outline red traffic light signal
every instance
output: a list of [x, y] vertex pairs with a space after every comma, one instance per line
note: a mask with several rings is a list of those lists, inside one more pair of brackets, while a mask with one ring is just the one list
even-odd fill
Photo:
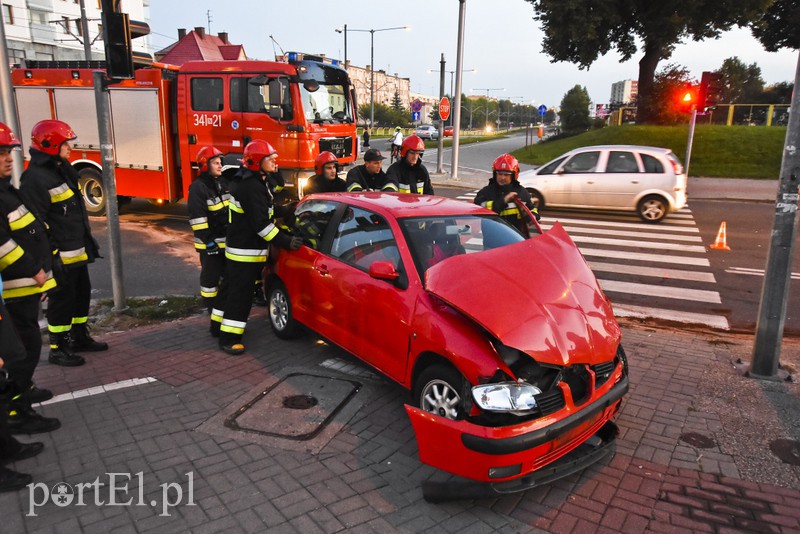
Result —
[[719, 101], [721, 93], [723, 89], [722, 78], [722, 74], [718, 72], [703, 71], [701, 78], [699, 104], [705, 110], [714, 109]]

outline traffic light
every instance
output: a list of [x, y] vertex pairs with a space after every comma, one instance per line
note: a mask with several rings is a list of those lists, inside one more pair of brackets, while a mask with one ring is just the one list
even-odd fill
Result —
[[700, 95], [699, 103], [704, 110], [715, 109], [719, 100], [723, 88], [722, 81], [722, 74], [718, 72], [712, 72], [704, 71], [701, 76]]
[[103, 32], [108, 77], [114, 79], [130, 79], [134, 77], [132, 53], [130, 23], [128, 14], [119, 12], [119, 0], [101, 0]]
[[695, 87], [690, 85], [686, 85], [678, 90], [676, 95], [677, 101], [677, 108], [681, 111], [686, 113], [691, 112], [692, 108], [697, 104], [697, 91]]

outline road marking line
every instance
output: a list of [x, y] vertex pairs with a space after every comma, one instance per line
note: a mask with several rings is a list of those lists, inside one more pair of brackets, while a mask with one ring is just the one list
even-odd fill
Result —
[[587, 261], [593, 271], [607, 272], [621, 274], [628, 274], [661, 278], [673, 280], [686, 280], [711, 283], [717, 283], [712, 273], [653, 267], [648, 267], [625, 264], [619, 264], [591, 261]]
[[695, 257], [666, 255], [643, 253], [638, 253], [609, 249], [580, 248], [581, 253], [585, 256], [594, 257], [622, 259], [628, 260], [687, 265], [710, 267], [710, 261], [705, 257]]
[[563, 225], [572, 224], [577, 224], [589, 226], [602, 226], [619, 227], [629, 229], [645, 229], [650, 231], [665, 232], [686, 232], [699, 233], [699, 229], [695, 227], [688, 228], [683, 226], [671, 226], [662, 224], [657, 225], [642, 223], [630, 223], [607, 221], [602, 221], [587, 219], [573, 219], [569, 218], [561, 219], [553, 217], [545, 216], [540, 221], [551, 223], [558, 221]]
[[690, 289], [679, 287], [658, 285], [599, 279], [598, 281], [604, 291], [622, 293], [641, 295], [650, 295], [656, 297], [667, 298], [679, 300], [686, 300], [698, 302], [721, 304], [721, 299], [719, 293], [715, 291]]
[[68, 393], [57, 395], [51, 399], [38, 404], [45, 406], [61, 402], [100, 394], [116, 390], [140, 385], [157, 381], [154, 377], [148, 377], [144, 378], [136, 378], [88, 388]]
[[625, 247], [648, 248], [662, 250], [668, 250], [695, 253], [706, 253], [705, 247], [700, 245], [688, 245], [668, 243], [657, 243], [641, 241], [616, 239], [609, 239], [586, 236], [571, 236], [572, 240], [577, 243], [585, 243], [605, 245], [620, 247]]
[[728, 331], [730, 327], [726, 317], [718, 315], [714, 315], [659, 308], [651, 308], [625, 304], [611, 303], [616, 316], [621, 317], [648, 318], [654, 318], [684, 323], [700, 324]]
[[[637, 237], [653, 239], [667, 239], [677, 241], [698, 242], [702, 243], [702, 237], [693, 235], [664, 235], [653, 233], [634, 231], [618, 230], [614, 230], [598, 228], [582, 228], [575, 226], [562, 226], [571, 236], [573, 232], [587, 234], [596, 234], [612, 236], [629, 237]], [[549, 229], [551, 226], [543, 224], [543, 228]]]
[[[725, 269], [725, 272], [732, 274], [740, 274], [758, 276], [764, 276], [764, 269], [758, 269], [739, 267], [732, 267]], [[792, 272], [791, 275], [791, 279], [796, 280], [800, 280], [800, 273]]]

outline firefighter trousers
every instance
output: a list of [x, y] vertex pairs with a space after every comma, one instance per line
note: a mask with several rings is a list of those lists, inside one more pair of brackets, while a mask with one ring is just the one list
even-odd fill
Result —
[[24, 390], [30, 387], [35, 369], [39, 362], [42, 346], [42, 337], [38, 321], [41, 295], [37, 294], [8, 300], [5, 304], [11, 317], [3, 317], [12, 321], [26, 354], [23, 361], [9, 369], [10, 378]]
[[227, 289], [227, 281], [225, 273], [226, 261], [224, 249], [220, 249], [217, 254], [207, 254], [206, 251], [200, 251], [200, 257], [201, 267], [200, 278], [201, 294], [203, 301], [211, 316], [211, 330], [218, 332], [223, 315], [223, 311]]
[[244, 332], [246, 324], [253, 302], [254, 281], [264, 267], [264, 262], [244, 262], [234, 261], [229, 259], [226, 264], [227, 288], [220, 330], [220, 345], [230, 345], [240, 342]]
[[64, 283], [59, 282], [58, 289], [50, 294], [48, 298], [47, 315], [48, 329], [51, 334], [61, 334], [69, 332], [73, 324], [87, 324], [91, 293], [91, 284], [87, 264], [75, 267], [64, 267]]

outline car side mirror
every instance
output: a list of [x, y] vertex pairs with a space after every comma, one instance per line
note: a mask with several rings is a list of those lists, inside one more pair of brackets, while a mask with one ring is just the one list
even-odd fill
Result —
[[400, 275], [391, 262], [387, 261], [376, 261], [371, 264], [369, 270], [369, 274], [372, 278], [390, 281], [396, 281]]

